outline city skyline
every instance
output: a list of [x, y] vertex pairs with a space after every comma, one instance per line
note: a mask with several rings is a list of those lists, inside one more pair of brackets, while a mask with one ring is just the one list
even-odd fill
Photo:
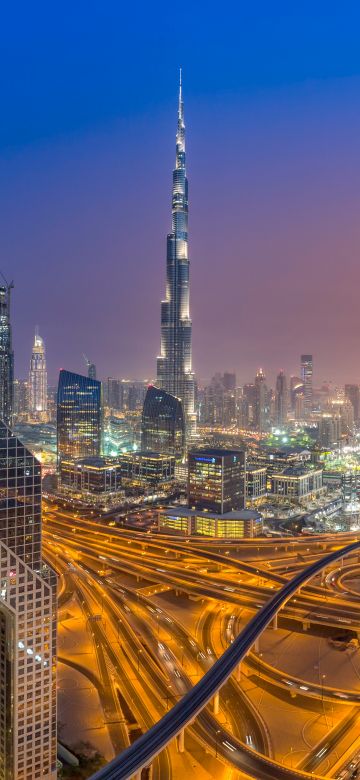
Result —
[[299, 6], [198, 3], [80, 3], [69, 6], [6, 7], [2, 16], [0, 56], [3, 120], [0, 126], [0, 443], [0, 780], [229, 780], [237, 775], [255, 780], [360, 779], [359, 705], [360, 699], [360, 389], [359, 341], [360, 65], [358, 46], [360, 7]]
[[[183, 64], [190, 146], [192, 293], [194, 371], [198, 377], [210, 377], [215, 370], [235, 369], [241, 383], [254, 376], [259, 365], [274, 379], [280, 368], [295, 373], [298, 355], [308, 350], [316, 360], [316, 380], [359, 382], [360, 374], [354, 362], [360, 319], [354, 296], [358, 281], [357, 244], [359, 153], [358, 67], [352, 40], [345, 45], [341, 17], [312, 15], [312, 26], [307, 30], [308, 14], [302, 14], [294, 53], [284, 49], [286, 36], [292, 33], [292, 22], [286, 16], [276, 34], [272, 12], [273, 45], [281, 54], [268, 49], [267, 71], [255, 59], [266, 33], [257, 29], [251, 12], [243, 18], [239, 11], [234, 17], [234, 31], [242, 21], [243, 50], [233, 33], [217, 50], [219, 66], [211, 65], [216, 28], [212, 18], [205, 20], [210, 42], [200, 39], [196, 63], [192, 53], [182, 54], [179, 33], [154, 61], [147, 43], [131, 79], [110, 39], [112, 81], [102, 103], [98, 99], [100, 85], [92, 72], [77, 74], [80, 110], [74, 108], [74, 92], [57, 91], [63, 112], [53, 111], [48, 78], [33, 93], [33, 110], [25, 127], [18, 122], [19, 109], [27, 106], [28, 94], [19, 83], [17, 69], [10, 70], [8, 87], [16, 97], [16, 109], [7, 96], [1, 142], [0, 176], [6, 185], [0, 198], [2, 271], [17, 284], [13, 307], [16, 376], [26, 377], [30, 334], [38, 320], [47, 345], [49, 380], [54, 383], [60, 366], [79, 371], [82, 351], [91, 355], [101, 376], [154, 376], [153, 357], [158, 351], [158, 301], [163, 282], [163, 237], [168, 227], [169, 169], [173, 162], [173, 119], [176, 96], [174, 85], [179, 64]], [[54, 47], [62, 51], [56, 64], [50, 56], [50, 75], [62, 65], [65, 86], [70, 86], [75, 45], [72, 37], [65, 63], [63, 47], [65, 31], [61, 26]], [[33, 54], [28, 61], [29, 93], [37, 82], [37, 62]], [[147, 205], [141, 212], [142, 229], [146, 234], [146, 251], [138, 236], [140, 190]], [[164, 38], [170, 17], [167, 13], [155, 22]], [[23, 42], [19, 31], [14, 31], [13, 49], [16, 53]], [[96, 329], [88, 325], [91, 310], [97, 310]], [[88, 19], [90, 42], [96, 32]], [[40, 41], [40, 50], [49, 54], [45, 41]], [[255, 50], [247, 64], [246, 56], [253, 44]], [[323, 33], [319, 50], [317, 33], [320, 27]], [[84, 42], [83, 57], [91, 57]], [[74, 34], [80, 21], [75, 14]], [[130, 55], [127, 46], [120, 57]]]

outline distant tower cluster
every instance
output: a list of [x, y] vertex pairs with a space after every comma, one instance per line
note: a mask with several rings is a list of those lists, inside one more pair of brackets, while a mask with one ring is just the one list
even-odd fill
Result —
[[4, 280], [6, 283], [0, 286], [0, 418], [6, 425], [11, 426], [12, 422], [14, 400], [13, 396], [14, 390], [14, 354], [12, 346], [12, 330], [10, 320], [10, 304], [11, 290], [14, 286], [12, 282], [9, 284]]
[[46, 420], [47, 416], [47, 375], [45, 349], [44, 342], [38, 332], [38, 328], [36, 328], [35, 335], [30, 364], [29, 379], [29, 410], [31, 417], [39, 421]]
[[157, 362], [157, 385], [168, 393], [181, 400], [183, 404], [187, 441], [195, 430], [195, 383], [192, 368], [192, 326], [189, 307], [189, 275], [188, 242], [188, 183], [186, 175], [184, 110], [183, 105], [181, 75], [180, 71], [180, 81], [177, 130], [176, 137], [176, 161], [173, 173], [172, 204], [172, 231], [167, 237], [167, 266], [166, 297], [161, 306], [161, 350]]

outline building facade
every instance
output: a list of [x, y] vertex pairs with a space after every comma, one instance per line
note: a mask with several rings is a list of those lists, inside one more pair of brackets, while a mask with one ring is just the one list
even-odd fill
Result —
[[252, 502], [264, 497], [267, 493], [267, 469], [264, 467], [260, 467], [253, 465], [247, 465], [246, 470], [246, 500]]
[[121, 464], [115, 459], [110, 458], [90, 457], [77, 459], [73, 459], [64, 457], [60, 460], [59, 472], [61, 491], [65, 493], [70, 493], [80, 500], [87, 501], [91, 503], [102, 503], [106, 504], [115, 500], [119, 500], [123, 496], [123, 492], [121, 484]]
[[202, 449], [188, 452], [188, 503], [190, 508], [210, 511], [221, 514], [235, 510], [243, 509], [245, 505], [245, 485], [246, 455], [244, 450]]
[[41, 559], [41, 465], [1, 421], [0, 422], [0, 661], [0, 780], [55, 780], [57, 748], [56, 693], [56, 578], [54, 573]]
[[119, 461], [123, 483], [128, 486], [159, 485], [173, 481], [175, 477], [175, 457], [171, 455], [165, 455], [159, 452], [143, 452], [139, 452], [125, 453], [119, 456]]
[[46, 347], [36, 328], [33, 348], [30, 362], [29, 381], [29, 411], [31, 416], [35, 419], [40, 421], [46, 419], [47, 415], [47, 374], [45, 348]]
[[57, 444], [58, 462], [63, 457], [79, 458], [83, 457], [100, 456], [102, 440], [102, 411], [101, 382], [97, 380], [61, 369], [59, 377], [57, 400]]
[[278, 474], [273, 474], [271, 478], [271, 491], [274, 495], [298, 502], [309, 499], [318, 495], [323, 491], [323, 469], [317, 469], [313, 470], [298, 468], [289, 468]]
[[160, 355], [157, 360], [157, 385], [164, 390], [182, 401], [187, 440], [195, 430], [195, 384], [192, 369], [192, 326], [190, 315], [189, 295], [190, 291], [189, 278], [188, 235], [188, 183], [186, 173], [184, 107], [182, 96], [181, 73], [180, 82], [176, 144], [176, 153], [175, 168], [173, 172], [172, 205], [172, 231], [167, 237], [166, 299], [161, 302], [161, 342]]
[[11, 426], [13, 417], [14, 397], [14, 354], [12, 346], [12, 330], [10, 318], [10, 307], [11, 291], [13, 287], [13, 283], [7, 284], [0, 286], [0, 419], [7, 425]]
[[142, 416], [141, 450], [173, 455], [179, 458], [183, 455], [185, 443], [185, 424], [182, 404], [180, 400], [164, 390], [151, 385], [148, 389], [144, 402]]
[[197, 535], [217, 538], [234, 539], [251, 538], [261, 535], [263, 528], [262, 514], [254, 510], [234, 511], [222, 514], [205, 511], [198, 511], [179, 506], [167, 508], [158, 515], [158, 527], [160, 532], [176, 532], [188, 536]]

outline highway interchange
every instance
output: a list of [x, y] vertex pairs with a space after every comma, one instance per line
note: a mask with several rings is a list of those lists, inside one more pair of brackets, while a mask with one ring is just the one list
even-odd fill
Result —
[[[329, 554], [339, 558], [291, 595], [272, 621], [273, 629], [284, 627], [310, 636], [320, 630], [335, 636], [345, 632], [355, 648], [360, 625], [356, 582], [359, 552], [355, 549], [342, 560], [340, 548], [358, 540], [352, 535], [276, 540], [263, 539], [233, 543], [185, 540], [106, 526], [74, 515], [68, 510], [46, 504], [44, 515], [44, 553], [61, 577], [59, 600], [60, 615], [71, 597], [78, 599], [90, 629], [98, 673], [82, 668], [96, 687], [115, 754], [126, 755], [137, 736], [146, 734], [161, 718], [162, 728], [193, 695], [194, 688], [219, 666], [222, 674], [224, 663], [216, 660], [236, 643], [244, 613], [249, 623], [259, 620], [264, 606], [305, 569]], [[258, 640], [254, 640], [246, 650], [241, 666], [235, 665], [221, 683], [220, 696], [211, 697], [186, 724], [186, 732], [177, 729], [178, 740], [168, 740], [164, 749], [155, 753], [151, 760], [153, 778], [181, 778], [181, 761], [200, 744], [211, 757], [210, 777], [227, 768], [231, 777], [253, 778], [340, 777], [352, 757], [347, 747], [342, 766], [338, 756], [350, 735], [357, 735], [360, 694], [360, 686], [345, 688], [288, 674], [267, 662], [259, 651]], [[271, 696], [291, 701], [294, 712], [294, 731], [297, 727], [297, 711], [316, 712], [319, 719], [329, 706], [335, 714], [329, 733], [297, 761], [276, 753], [272, 737], [274, 725], [260, 710], [242, 682], [256, 679], [258, 687], [271, 691]], [[177, 601], [201, 612], [196, 628], [189, 630], [172, 604]], [[141, 777], [138, 770], [128, 774], [108, 774], [107, 777]], [[76, 661], [68, 657], [60, 660], [76, 667]], [[341, 777], [356, 777], [352, 769]]]

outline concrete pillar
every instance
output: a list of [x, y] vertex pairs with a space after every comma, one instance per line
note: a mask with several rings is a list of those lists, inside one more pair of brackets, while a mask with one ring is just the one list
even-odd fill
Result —
[[302, 624], [303, 631], [307, 631], [310, 626], [310, 625], [309, 621], [303, 621]]
[[274, 616], [273, 620], [273, 624], [272, 626], [274, 630], [277, 630], [278, 626], [278, 614], [277, 612]]
[[213, 709], [214, 715], [218, 715], [219, 714], [220, 704], [219, 696], [219, 692], [216, 692], [214, 697], [213, 704]]
[[135, 780], [141, 780], [142, 770], [140, 769], [135, 775]]
[[240, 662], [236, 668], [236, 670], [235, 674], [237, 682], [240, 682], [241, 678], [241, 664]]
[[255, 640], [254, 647], [254, 651], [255, 653], [259, 653], [260, 645], [259, 637], [258, 636]]
[[185, 731], [186, 730], [182, 729], [178, 736], [178, 747], [179, 753], [184, 753], [185, 748], [184, 743], [184, 735]]

